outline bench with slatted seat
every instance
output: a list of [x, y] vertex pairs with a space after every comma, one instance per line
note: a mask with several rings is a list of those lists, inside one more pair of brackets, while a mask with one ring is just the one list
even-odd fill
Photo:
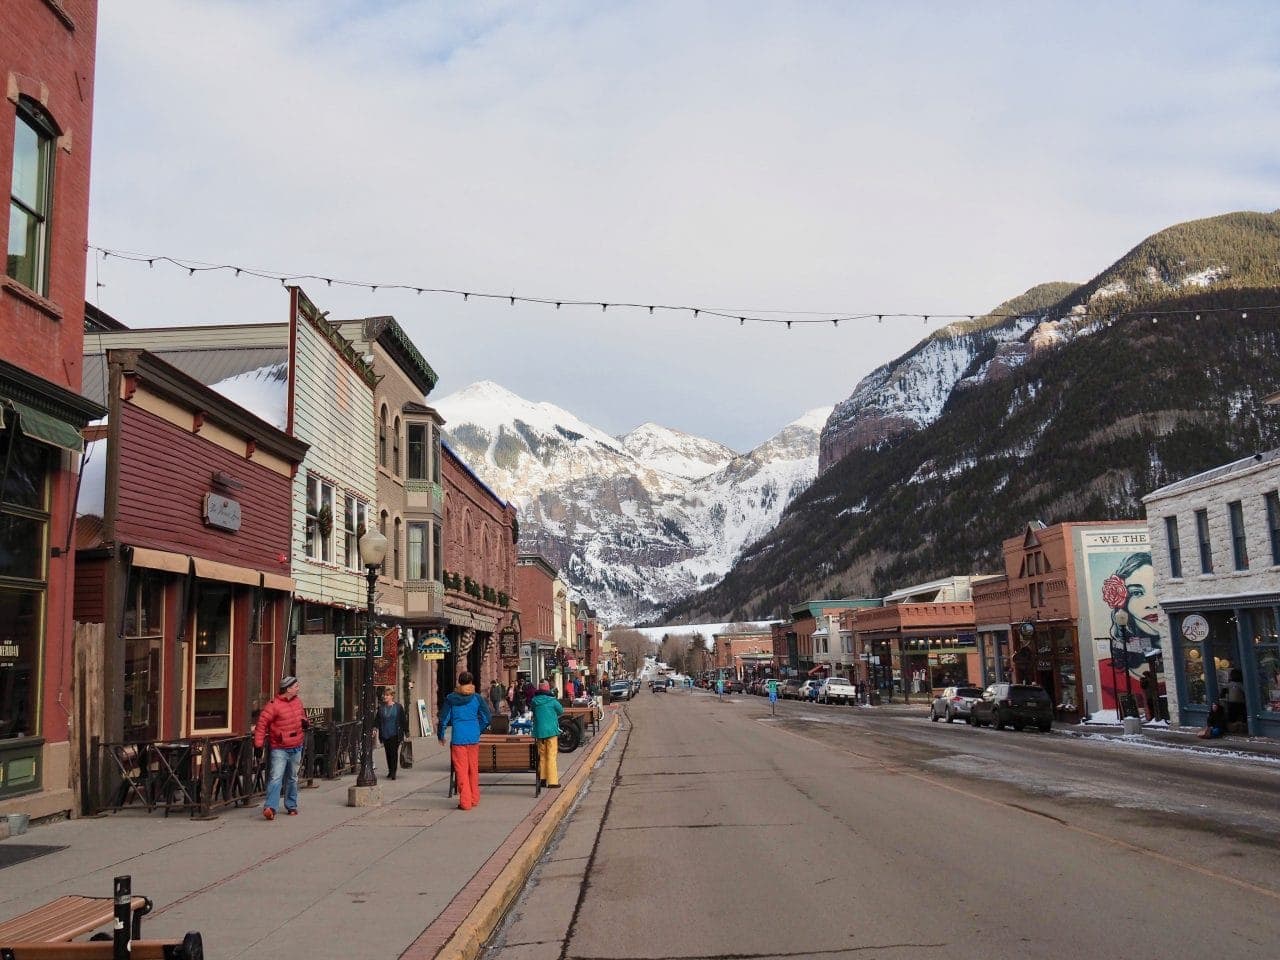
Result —
[[[113, 897], [63, 896], [14, 918], [0, 922], [0, 960], [129, 960], [203, 960], [202, 940], [199, 933], [189, 933], [179, 941], [141, 939], [141, 919], [152, 910], [149, 898], [132, 895], [130, 877], [115, 877]], [[114, 925], [113, 934], [99, 934], [89, 941], [73, 942], [75, 938], [108, 925]]]
[[[540, 795], [541, 785], [538, 776], [536, 741], [531, 736], [513, 735], [482, 734], [479, 743], [478, 770], [479, 774], [494, 773], [506, 774], [527, 772], [532, 773], [535, 797]], [[448, 797], [453, 797], [457, 791], [456, 773], [451, 767]]]

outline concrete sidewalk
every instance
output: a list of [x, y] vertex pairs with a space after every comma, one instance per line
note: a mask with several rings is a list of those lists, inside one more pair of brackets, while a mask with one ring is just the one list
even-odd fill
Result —
[[39, 855], [4, 868], [0, 919], [7, 919], [67, 893], [109, 897], [114, 875], [132, 874], [134, 893], [152, 898], [156, 910], [142, 923], [145, 938], [180, 937], [188, 930], [200, 931], [210, 960], [258, 957], [382, 960], [464, 955], [481, 945], [523, 882], [617, 727], [617, 710], [608, 709], [600, 733], [561, 760], [562, 790], [545, 790], [535, 801], [531, 775], [485, 775], [479, 805], [471, 811], [457, 810], [457, 798], [446, 798], [449, 779], [448, 750], [429, 737], [414, 743], [415, 765], [392, 781], [381, 779], [383, 805], [369, 808], [346, 807], [349, 776], [300, 791], [299, 816], [263, 820], [260, 806], [224, 810], [216, 820], [201, 822], [182, 816], [130, 811], [33, 827], [27, 834], [3, 841], [0, 855], [17, 853], [13, 845], [40, 847]]

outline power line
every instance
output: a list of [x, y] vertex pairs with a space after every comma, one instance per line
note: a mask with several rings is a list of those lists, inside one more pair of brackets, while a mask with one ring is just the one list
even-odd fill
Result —
[[[894, 311], [863, 311], [849, 312], [744, 308], [703, 307], [677, 304], [585, 299], [573, 297], [536, 297], [425, 285], [348, 279], [311, 272], [286, 272], [226, 263], [219, 263], [89, 245], [105, 261], [110, 258], [154, 266], [158, 263], [186, 271], [191, 278], [196, 274], [229, 271], [237, 278], [243, 276], [278, 282], [285, 286], [303, 281], [317, 281], [331, 287], [366, 288], [373, 294], [381, 290], [461, 297], [465, 303], [472, 299], [508, 302], [512, 306], [524, 304], [577, 308], [597, 308], [606, 313], [610, 310], [642, 310], [651, 315], [657, 311], [687, 313], [696, 319], [703, 316], [745, 322], [781, 324], [789, 329], [794, 325], [831, 325], [835, 327], [846, 321], [902, 322], [919, 320], [926, 326], [930, 321], [957, 322], [972, 321], [978, 318], [1009, 319], [1021, 317], [1039, 317], [1057, 319], [1116, 321], [1123, 318], [1173, 316], [1224, 312], [1233, 308], [1197, 308], [1092, 312], [1076, 309], [1052, 315], [1046, 310], [1033, 310], [1016, 313], [983, 312], [967, 313], [925, 313]], [[1278, 305], [1250, 307], [1256, 310], [1280, 309]]]

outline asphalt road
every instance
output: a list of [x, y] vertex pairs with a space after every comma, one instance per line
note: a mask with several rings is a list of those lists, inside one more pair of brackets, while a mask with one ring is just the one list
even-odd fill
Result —
[[493, 959], [841, 957], [912, 958], [1266, 958], [1280, 953], [1280, 765], [1086, 739], [1065, 733], [997, 732], [882, 711], [780, 702], [775, 718], [762, 698], [684, 692], [655, 695], [646, 690], [624, 708], [627, 722], [488, 952]]

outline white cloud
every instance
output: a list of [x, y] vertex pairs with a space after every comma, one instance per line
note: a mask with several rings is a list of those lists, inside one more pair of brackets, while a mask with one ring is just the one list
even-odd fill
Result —
[[[105, 246], [344, 277], [532, 295], [796, 310], [981, 312], [1043, 280], [1086, 280], [1146, 235], [1183, 219], [1274, 206], [1273, 132], [1280, 127], [1274, 8], [1271, 4], [1041, 5], [596, 4], [275, 3], [133, 0], [100, 8], [91, 241]], [[746, 450], [807, 409], [840, 400], [869, 369], [911, 346], [926, 331], [919, 323], [784, 329], [679, 315], [498, 305], [408, 294], [331, 289], [313, 280], [305, 288], [334, 316], [394, 313], [440, 373], [442, 393], [488, 377], [527, 397], [549, 400], [614, 434], [649, 419]], [[130, 325], [284, 319], [287, 304], [278, 284], [108, 262], [91, 265], [89, 297]]]

